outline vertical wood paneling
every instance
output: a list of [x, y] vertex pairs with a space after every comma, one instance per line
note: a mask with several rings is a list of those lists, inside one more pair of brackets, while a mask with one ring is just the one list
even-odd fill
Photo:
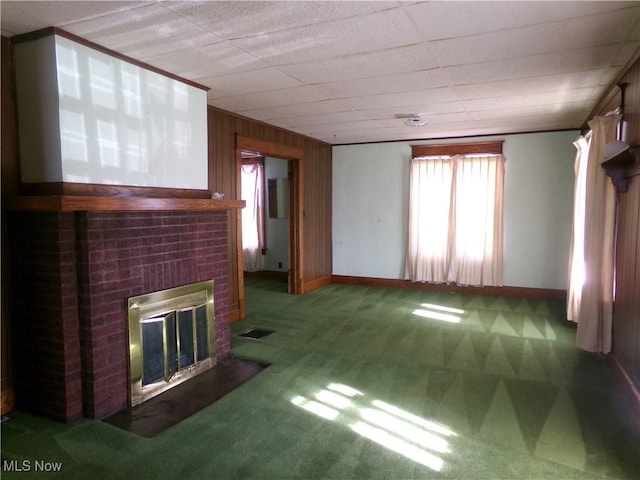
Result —
[[[3, 201], [16, 194], [18, 187], [19, 174], [17, 150], [18, 141], [17, 134], [16, 109], [14, 91], [13, 71], [11, 59], [11, 44], [9, 39], [3, 36], [1, 40], [1, 109], [1, 133], [2, 197]], [[0, 324], [1, 328], [1, 389], [1, 414], [12, 410], [14, 406], [13, 379], [11, 374], [12, 368], [12, 357], [9, 339], [11, 333], [9, 327], [9, 303], [8, 264], [9, 252], [7, 242], [7, 223], [3, 210], [1, 223], [2, 234], [1, 239], [2, 259]]]
[[616, 262], [616, 297], [614, 311], [613, 351], [618, 361], [632, 380], [638, 389], [640, 389], [640, 263], [639, 259], [640, 249], [640, 177], [633, 177], [627, 192], [619, 195], [619, 215]]
[[[613, 335], [613, 354], [620, 365], [634, 384], [636, 391], [640, 391], [640, 175], [630, 178], [629, 187], [627, 193], [618, 193], [618, 212], [616, 258], [616, 298], [614, 308]], [[626, 125], [624, 140], [631, 145], [640, 145], [640, 61], [638, 59], [620, 83], [625, 83], [624, 118]]]
[[622, 139], [631, 145], [640, 145], [640, 59], [638, 59], [628, 73], [626, 74], [621, 83], [625, 84], [624, 93], [624, 119], [627, 124], [626, 136]]
[[[304, 213], [303, 234], [303, 254], [302, 277], [305, 283], [311, 283], [321, 278], [330, 276], [332, 267], [331, 248], [331, 146], [327, 144], [275, 127], [235, 115], [209, 106], [208, 111], [209, 149], [209, 189], [226, 194], [224, 198], [239, 199], [240, 196], [236, 186], [236, 160], [235, 156], [236, 136], [240, 135], [302, 149], [304, 153], [304, 165], [302, 182]], [[235, 250], [237, 236], [236, 219], [237, 213], [233, 212], [229, 220], [230, 269], [231, 277], [230, 299], [232, 308], [239, 312], [243, 309], [238, 287], [238, 254]]]

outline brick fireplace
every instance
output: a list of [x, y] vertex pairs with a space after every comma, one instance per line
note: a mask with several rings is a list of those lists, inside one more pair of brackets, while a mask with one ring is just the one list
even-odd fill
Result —
[[[11, 292], [15, 344], [16, 388], [18, 405], [22, 408], [66, 421], [72, 421], [82, 417], [103, 418], [128, 406], [129, 390], [127, 299], [134, 296], [206, 280], [214, 280], [215, 342], [216, 358], [221, 360], [230, 353], [229, 302], [228, 210], [239, 207], [231, 202], [220, 204], [210, 200], [183, 200], [180, 209], [165, 209], [155, 201], [150, 209], [143, 198], [132, 209], [130, 201], [123, 205], [122, 199], [109, 199], [96, 211], [87, 210], [83, 199], [79, 205], [57, 201], [53, 204], [29, 203], [28, 198], [15, 206], [9, 217], [11, 264]], [[125, 204], [130, 211], [117, 211]]]

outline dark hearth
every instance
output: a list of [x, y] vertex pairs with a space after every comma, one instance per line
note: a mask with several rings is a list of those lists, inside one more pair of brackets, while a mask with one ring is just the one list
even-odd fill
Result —
[[137, 406], [124, 409], [103, 421], [132, 433], [148, 438], [152, 437], [208, 406], [228, 393], [248, 381], [263, 370], [267, 366], [254, 362], [232, 358], [219, 363], [209, 370]]

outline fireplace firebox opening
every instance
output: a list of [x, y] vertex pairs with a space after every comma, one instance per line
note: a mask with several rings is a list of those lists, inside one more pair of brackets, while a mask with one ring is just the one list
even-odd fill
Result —
[[128, 303], [130, 376], [130, 405], [135, 406], [215, 366], [215, 336], [213, 280], [210, 280], [129, 298]]

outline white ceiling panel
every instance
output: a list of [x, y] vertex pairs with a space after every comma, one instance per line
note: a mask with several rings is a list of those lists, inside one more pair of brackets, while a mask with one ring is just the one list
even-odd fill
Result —
[[160, 4], [150, 4], [134, 9], [101, 16], [93, 19], [74, 23], [66, 26], [65, 30], [85, 38], [91, 37], [94, 42], [124, 53], [137, 59], [145, 61], [151, 58], [169, 53], [197, 48], [200, 46], [220, 42], [224, 40], [213, 32], [209, 31], [170, 11]]
[[[263, 68], [265, 69], [253, 70], [247, 72], [233, 73], [228, 75], [207, 77], [202, 79], [195, 79], [211, 86], [211, 90], [208, 93], [208, 98], [212, 99], [237, 96], [247, 94], [294, 87], [303, 85], [302, 83], [283, 73], [275, 68]], [[260, 81], [256, 82], [257, 77]]]
[[405, 7], [407, 11], [416, 21], [416, 26], [426, 41], [455, 38], [549, 23], [587, 16], [597, 16], [624, 8], [637, 8], [637, 2], [633, 1], [620, 2], [610, 1], [551, 1], [477, 1], [437, 2], [423, 2]]
[[572, 89], [564, 91], [555, 91], [539, 92], [533, 91], [526, 95], [511, 96], [465, 100], [463, 103], [468, 111], [475, 111], [511, 108], [534, 108], [538, 106], [553, 105], [555, 109], [560, 104], [578, 102], [587, 103], [591, 100], [594, 94], [594, 89], [590, 87], [579, 89]]
[[300, 86], [286, 89], [271, 90], [267, 92], [250, 93], [245, 95], [217, 99], [216, 103], [222, 108], [240, 112], [257, 108], [267, 108], [307, 103], [328, 100], [329, 98], [321, 93], [316, 88], [309, 86]]
[[610, 84], [613, 79], [608, 75], [609, 69], [597, 69], [599, 70], [585, 71], [520, 79], [516, 79], [455, 86], [455, 92], [460, 100], [488, 98], [493, 97], [498, 98], [504, 96], [524, 95], [532, 92], [563, 91], [571, 89], [591, 87], [595, 85]]
[[[611, 67], [624, 67], [628, 65], [630, 61], [635, 61], [632, 59], [637, 59], [640, 48], [640, 40], [626, 42], [614, 57], [611, 63]], [[614, 68], [613, 71], [618, 71], [618, 69]]]
[[420, 38], [410, 20], [400, 8], [358, 17], [353, 17], [315, 25], [315, 24], [276, 32], [241, 38], [234, 42], [273, 65], [284, 65], [297, 62], [306, 62], [409, 45], [418, 43]]
[[497, 60], [490, 62], [449, 67], [444, 68], [450, 77], [454, 85], [460, 85], [498, 81], [512, 79], [524, 79], [535, 76], [551, 75], [563, 73], [571, 73], [598, 69], [609, 68], [617, 52], [617, 47], [605, 46], [604, 47], [590, 48], [511, 59]]
[[453, 101], [457, 99], [455, 93], [451, 87], [442, 87], [425, 90], [416, 90], [408, 92], [404, 92], [354, 97], [342, 99], [344, 104], [354, 109], [367, 109], [374, 105], [378, 107], [390, 107], [408, 105], [422, 105], [421, 112], [427, 111], [430, 104], [437, 103], [443, 103]]
[[325, 100], [323, 101], [302, 103], [274, 106], [276, 107], [253, 109], [242, 112], [243, 115], [252, 118], [267, 121], [283, 118], [297, 117], [309, 115], [313, 112], [317, 114], [326, 114], [335, 112], [337, 113], [349, 111], [351, 110], [339, 101], [333, 100]]
[[180, 1], [180, 2], [166, 2], [166, 7], [200, 25], [204, 25], [223, 36], [236, 39], [242, 37], [260, 35], [268, 33], [287, 30], [298, 27], [321, 24], [326, 22], [364, 15], [398, 6], [399, 2], [375, 1], [371, 2], [357, 1], [337, 1], [329, 2], [307, 1], [286, 2], [268, 1], [235, 2], [229, 1], [217, 2], [215, 8], [211, 8], [210, 2]]
[[581, 102], [577, 103], [566, 103], [563, 109], [559, 109], [557, 105], [550, 104], [540, 105], [525, 109], [519, 107], [503, 108], [496, 108], [489, 110], [482, 110], [469, 112], [469, 117], [473, 120], [485, 121], [502, 120], [507, 119], [519, 122], [526, 118], [539, 118], [546, 117], [544, 122], [562, 122], [568, 119], [572, 122], [579, 116], [585, 114], [584, 103]]
[[505, 59], [519, 58], [561, 51], [582, 49], [600, 45], [620, 45], [626, 40], [638, 21], [637, 9], [626, 8], [597, 17], [585, 17], [507, 30], [502, 30], [484, 34], [433, 42], [432, 50], [440, 65], [445, 66], [470, 64]]
[[425, 44], [414, 45], [343, 57], [339, 57], [312, 62], [303, 62], [280, 66], [281, 70], [306, 83], [326, 83], [334, 81], [344, 81], [362, 78], [368, 78], [391, 75], [401, 73], [427, 70], [439, 67], [430, 52], [429, 46]]
[[341, 98], [390, 93], [399, 92], [410, 92], [416, 89], [424, 89], [448, 86], [450, 81], [442, 69], [437, 68], [415, 72], [402, 73], [386, 76], [381, 76], [317, 84], [319, 90], [334, 98]]
[[329, 130], [333, 129], [339, 124], [347, 124], [360, 121], [366, 118], [362, 112], [352, 111], [346, 111], [342, 112], [332, 112], [321, 114], [319, 114], [285, 117], [279, 117], [279, 121], [292, 128], [299, 128], [310, 127], [314, 129], [319, 128], [325, 128]]
[[[208, 104], [335, 144], [435, 138], [577, 128], [585, 123], [595, 106], [629, 65], [640, 58], [640, 2], [636, 1], [463, 1], [373, 1], [203, 1], [77, 2], [1, 0], [0, 6], [2, 34], [12, 36], [54, 25], [103, 46], [209, 87]], [[401, 115], [427, 113], [429, 124], [421, 128], [405, 127]]]
[[[269, 67], [266, 63], [249, 53], [237, 47], [229, 40], [184, 51], [177, 51], [145, 60], [153, 65], [189, 79], [211, 77], [264, 69]], [[185, 74], [185, 69], [191, 70], [197, 68], [197, 73], [189, 75]]]
[[129, 11], [154, 2], [138, 2], [134, 1], [102, 2], [55, 1], [1, 1], [1, 19], [3, 35], [9, 36], [34, 31], [48, 26], [65, 25], [79, 21], [87, 21], [93, 18], [121, 11]]
[[[458, 113], [462, 113], [466, 112], [463, 103], [459, 101], [452, 101], [450, 102], [433, 102], [428, 105], [428, 110], [424, 112], [424, 104], [413, 103], [405, 105], [382, 108], [372, 105], [362, 112], [367, 114], [371, 118], [392, 118], [405, 117], [409, 115], [422, 114], [427, 114], [429, 118], [433, 115]], [[404, 127], [401, 118], [397, 125]]]

